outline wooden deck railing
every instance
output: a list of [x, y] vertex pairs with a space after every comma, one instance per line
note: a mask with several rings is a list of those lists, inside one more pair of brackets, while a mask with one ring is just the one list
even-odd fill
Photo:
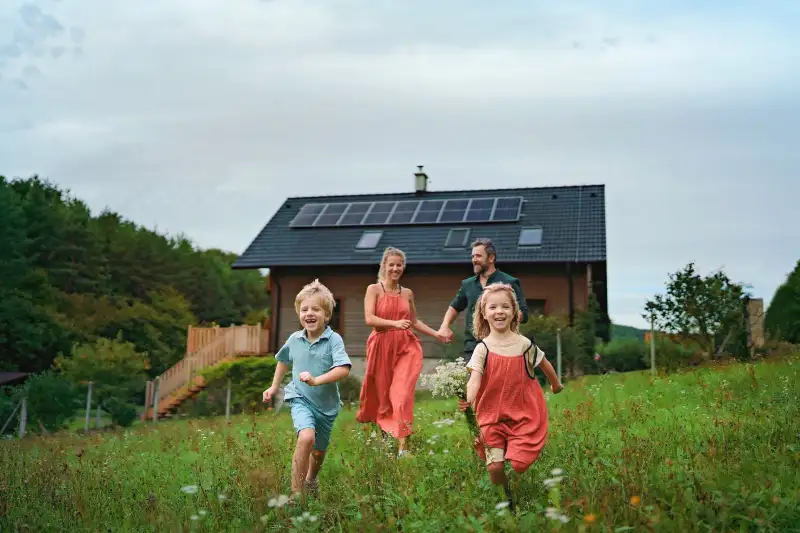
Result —
[[187, 338], [187, 352], [185, 357], [152, 381], [147, 382], [145, 394], [145, 413], [142, 417], [147, 417], [148, 409], [155, 408], [157, 403], [163, 405], [163, 401], [190, 384], [192, 380], [201, 370], [217, 364], [223, 360], [242, 355], [256, 355], [269, 353], [269, 330], [260, 326], [243, 326], [218, 327], [204, 328], [189, 326]]

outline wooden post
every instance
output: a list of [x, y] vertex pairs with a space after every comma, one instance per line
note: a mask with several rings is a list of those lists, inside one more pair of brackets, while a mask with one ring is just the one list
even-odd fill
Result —
[[90, 423], [91, 405], [92, 391], [93, 383], [89, 380], [88, 385], [86, 402], [85, 425], [85, 432], [88, 433]]
[[655, 347], [655, 343], [654, 324], [655, 318], [651, 316], [651, 329], [650, 344], [651, 374], [654, 375], [656, 374]]
[[559, 381], [563, 380], [562, 379], [562, 352], [561, 335], [561, 331], [562, 330], [558, 329], [557, 334], [557, 373]]
[[226, 424], [230, 423], [231, 396], [231, 380], [232, 379], [228, 378], [227, 386], [226, 409]]
[[158, 412], [159, 396], [159, 392], [160, 376], [155, 379], [154, 393], [153, 412], [153, 423], [156, 424], [158, 420]]
[[192, 325], [188, 325], [187, 334], [187, 348], [186, 353], [187, 355], [194, 352], [195, 350], [194, 343], [194, 339], [192, 333], [193, 327]]
[[19, 437], [20, 439], [24, 437], [26, 433], [27, 415], [27, 398], [23, 396], [21, 403], [20, 417], [19, 428]]
[[144, 402], [144, 409], [143, 414], [141, 419], [142, 421], [146, 420], [146, 414], [149, 406], [151, 405], [152, 381], [147, 381]]
[[96, 421], [95, 426], [96, 428], [100, 428], [101, 422], [101, 408], [98, 401], [98, 403], [96, 407]]

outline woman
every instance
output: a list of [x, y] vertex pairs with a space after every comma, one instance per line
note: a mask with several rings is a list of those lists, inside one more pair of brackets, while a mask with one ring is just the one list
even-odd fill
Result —
[[413, 292], [399, 283], [405, 267], [405, 254], [398, 249], [389, 246], [384, 252], [380, 266], [377, 283], [368, 286], [364, 302], [366, 324], [374, 328], [367, 341], [367, 365], [360, 395], [360, 406], [356, 417], [359, 422], [376, 422], [384, 432], [398, 439], [398, 458], [407, 453], [407, 439], [412, 430], [415, 387], [422, 368], [422, 348], [419, 338], [413, 333], [412, 329], [441, 340], [438, 333], [417, 318]]

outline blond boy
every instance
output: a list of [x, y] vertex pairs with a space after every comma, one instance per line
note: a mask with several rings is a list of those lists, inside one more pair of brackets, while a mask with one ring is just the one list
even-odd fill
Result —
[[332, 428], [341, 406], [337, 381], [349, 375], [351, 364], [341, 336], [328, 326], [335, 304], [334, 297], [329, 289], [316, 280], [300, 290], [295, 300], [295, 308], [303, 329], [292, 334], [275, 356], [278, 362], [272, 385], [263, 394], [263, 402], [270, 401], [277, 392], [280, 384], [291, 365], [292, 369], [292, 379], [285, 389], [285, 401], [290, 405], [297, 441], [292, 467], [292, 490], [294, 494], [319, 489], [317, 478], [329, 444]]

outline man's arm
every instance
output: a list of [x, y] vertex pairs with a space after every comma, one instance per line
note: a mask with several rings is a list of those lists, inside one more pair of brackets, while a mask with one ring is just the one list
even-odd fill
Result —
[[521, 323], [527, 323], [529, 316], [529, 311], [524, 295], [522, 291], [521, 286], [519, 279], [515, 278], [512, 283], [520, 309], [522, 315], [521, 319]]

